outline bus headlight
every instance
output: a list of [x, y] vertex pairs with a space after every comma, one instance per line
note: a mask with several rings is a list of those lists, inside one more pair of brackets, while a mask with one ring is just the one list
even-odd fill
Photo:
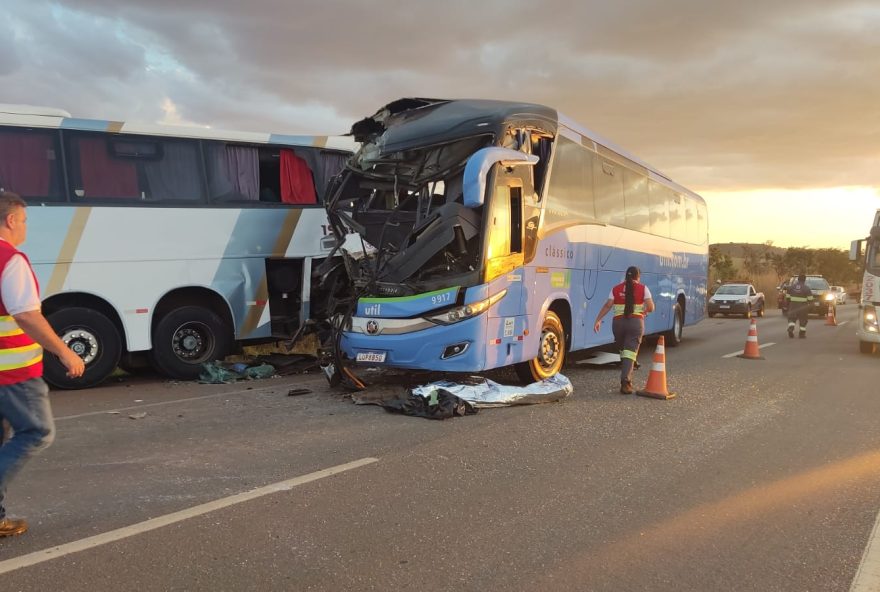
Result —
[[876, 332], [880, 331], [880, 326], [878, 326], [878, 322], [877, 313], [875, 307], [871, 305], [865, 305], [862, 314], [862, 320], [865, 331]]
[[482, 301], [449, 309], [440, 314], [431, 316], [425, 318], [430, 321], [443, 325], [453, 324], [474, 317], [487, 311], [493, 305], [502, 299], [508, 291], [505, 289], [497, 293]]

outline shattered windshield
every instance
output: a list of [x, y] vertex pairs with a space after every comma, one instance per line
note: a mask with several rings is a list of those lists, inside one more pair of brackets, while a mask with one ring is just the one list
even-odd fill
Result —
[[[479, 209], [464, 208], [462, 196], [462, 180], [464, 167], [471, 154], [492, 143], [492, 136], [486, 135], [462, 139], [449, 143], [382, 154], [377, 143], [366, 144], [352, 159], [333, 196], [328, 209], [334, 233], [344, 240], [355, 234], [355, 250], [346, 244], [348, 252], [360, 250], [360, 254], [349, 261], [349, 272], [356, 284], [378, 288], [372, 292], [381, 293], [378, 284], [404, 284], [401, 294], [425, 289], [434, 280], [453, 281], [454, 276], [478, 271], [481, 220]], [[385, 293], [391, 294], [392, 288], [386, 287]]]

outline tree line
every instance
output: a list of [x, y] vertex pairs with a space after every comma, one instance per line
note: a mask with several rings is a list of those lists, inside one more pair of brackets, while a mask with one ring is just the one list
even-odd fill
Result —
[[861, 263], [849, 261], [849, 254], [845, 250], [829, 248], [814, 249], [803, 247], [780, 248], [773, 245], [771, 240], [759, 245], [739, 245], [743, 256], [736, 261], [716, 245], [710, 245], [709, 254], [710, 275], [712, 280], [728, 281], [747, 278], [751, 283], [771, 272], [775, 274], [778, 284], [799, 273], [822, 275], [832, 285], [843, 285], [860, 284], [862, 276]]

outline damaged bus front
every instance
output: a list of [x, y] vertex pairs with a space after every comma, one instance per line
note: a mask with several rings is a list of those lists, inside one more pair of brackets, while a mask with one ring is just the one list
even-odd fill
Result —
[[[592, 181], [585, 176], [592, 157], [598, 160], [600, 147], [585, 134], [568, 129], [554, 109], [533, 104], [478, 100], [401, 99], [354, 125], [351, 131], [360, 147], [334, 188], [327, 206], [331, 228], [340, 246], [351, 297], [334, 322], [337, 363], [378, 364], [401, 368], [472, 372], [513, 364], [524, 381], [549, 377], [561, 369], [567, 349], [597, 346], [611, 341], [610, 335], [593, 336], [582, 330], [592, 296], [600, 282], [600, 271], [624, 265], [625, 249], [615, 249], [616, 257], [599, 258], [599, 248], [590, 249], [590, 239], [613, 240], [590, 230], [608, 225], [597, 217]], [[668, 250], [668, 261], [691, 261], [674, 250]], [[576, 144], [578, 161], [571, 165], [571, 145]], [[567, 161], [551, 166], [554, 151]], [[544, 198], [546, 184], [555, 200]], [[698, 268], [700, 248], [692, 259]]]

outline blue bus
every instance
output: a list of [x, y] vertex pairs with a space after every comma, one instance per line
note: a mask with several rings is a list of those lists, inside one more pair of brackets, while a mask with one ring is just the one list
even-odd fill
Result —
[[471, 373], [512, 365], [523, 381], [540, 380], [561, 371], [568, 352], [598, 348], [614, 342], [608, 322], [597, 335], [592, 328], [594, 317], [629, 265], [637, 265], [656, 302], [656, 312], [646, 319], [646, 334], [664, 334], [670, 347], [681, 342], [683, 328], [703, 319], [707, 297], [708, 245], [707, 210], [704, 200], [647, 164], [551, 108], [535, 104], [484, 100], [400, 99], [353, 125], [351, 132], [360, 146], [330, 192], [326, 207], [352, 289], [348, 307], [335, 318], [337, 363]]

